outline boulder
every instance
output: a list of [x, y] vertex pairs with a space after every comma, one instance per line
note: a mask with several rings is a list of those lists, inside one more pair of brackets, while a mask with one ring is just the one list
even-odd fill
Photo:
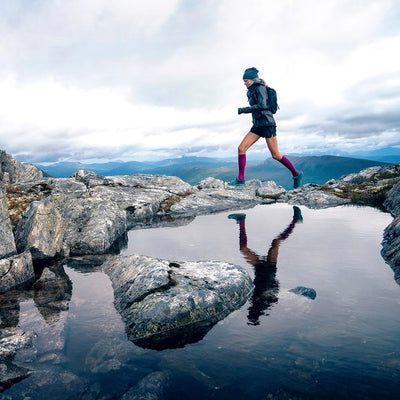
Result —
[[36, 334], [31, 332], [25, 332], [20, 329], [16, 328], [14, 329], [5, 329], [0, 332], [0, 358], [13, 359], [18, 350], [25, 348], [31, 347], [36, 339]]
[[162, 400], [165, 396], [165, 392], [173, 383], [171, 374], [167, 372], [163, 371], [158, 371], [150, 373], [141, 380], [133, 387], [126, 393], [121, 397], [121, 400]]
[[240, 208], [249, 208], [261, 203], [261, 204], [272, 203], [282, 194], [286, 192], [284, 188], [271, 181], [266, 182], [262, 182], [258, 180], [251, 180], [241, 187], [231, 187], [225, 183], [213, 178], [208, 178], [197, 185], [197, 191], [171, 206], [170, 211], [174, 214], [189, 216], [207, 214], [230, 210]]
[[312, 209], [322, 209], [336, 206], [351, 203], [351, 198], [345, 198], [337, 194], [336, 194], [322, 190], [319, 185], [307, 184], [300, 188], [286, 193], [281, 196], [277, 201], [295, 205], [304, 205]]
[[34, 281], [34, 272], [31, 254], [28, 250], [23, 253], [6, 258], [0, 260], [0, 293], [3, 293], [13, 288], [27, 284]]
[[371, 167], [357, 174], [353, 174], [328, 182], [323, 186], [309, 184], [295, 190], [288, 191], [271, 181], [249, 180], [244, 187], [230, 187], [223, 181], [209, 177], [193, 187], [178, 178], [160, 175], [101, 176], [89, 171], [79, 170], [68, 178], [43, 178], [35, 182], [25, 182], [18, 184], [18, 188], [27, 193], [42, 193], [44, 197], [32, 202], [25, 211], [22, 221], [18, 224], [16, 236], [17, 247], [19, 251], [31, 249], [34, 259], [48, 258], [73, 255], [102, 254], [113, 252], [125, 244], [127, 230], [167, 222], [179, 218], [193, 218], [198, 215], [207, 214], [241, 208], [249, 208], [259, 204], [265, 204], [277, 201], [306, 206], [312, 208], [325, 208], [355, 202], [379, 202], [384, 194], [396, 183], [400, 176], [400, 166]]
[[31, 373], [31, 371], [23, 367], [17, 365], [6, 359], [0, 358], [0, 393], [10, 388], [14, 384], [19, 382], [28, 377]]
[[387, 193], [384, 204], [385, 208], [390, 212], [394, 219], [386, 228], [383, 235], [382, 248], [381, 252], [382, 256], [390, 266], [394, 272], [394, 279], [400, 286], [400, 181]]
[[400, 179], [400, 164], [396, 165], [390, 165], [378, 167], [371, 167], [363, 170], [356, 174], [351, 174], [343, 176], [337, 180], [331, 180], [321, 187], [321, 190], [329, 192], [341, 197], [349, 199], [354, 203], [376, 206], [382, 206], [387, 193]]
[[11, 155], [7, 154], [4, 150], [0, 150], [0, 179], [7, 183], [12, 183], [37, 180], [43, 177], [43, 172], [34, 166], [33, 165], [19, 162], [13, 159]]
[[299, 286], [289, 290], [289, 292], [291, 292], [297, 294], [297, 295], [306, 297], [312, 300], [314, 300], [315, 299], [317, 294], [316, 293], [315, 289], [311, 288], [303, 287], [304, 286]]
[[50, 267], [45, 267], [39, 279], [34, 282], [33, 289], [33, 299], [38, 310], [48, 325], [53, 325], [59, 321], [61, 313], [68, 310], [72, 294], [72, 284], [62, 265], [56, 264]]
[[5, 188], [2, 182], [0, 182], [0, 235], [1, 239], [0, 244], [0, 259], [6, 257], [16, 254], [16, 247], [12, 230], [11, 223], [9, 217], [7, 202], [5, 194]]
[[241, 267], [222, 262], [197, 262], [171, 263], [167, 261], [143, 256], [134, 255], [127, 257], [112, 257], [105, 262], [103, 269], [110, 277], [114, 290], [115, 305], [124, 320], [129, 339], [141, 347], [159, 349], [178, 347], [200, 340], [216, 322], [224, 318], [230, 313], [244, 304], [253, 289], [253, 283], [247, 272]]
[[394, 218], [395, 218], [400, 215], [400, 181], [398, 181], [387, 194], [383, 205], [391, 214]]
[[102, 254], [110, 252], [115, 242], [119, 240], [127, 231], [127, 219], [126, 212], [120, 209], [112, 200], [97, 198], [67, 199], [63, 199], [62, 214], [63, 220], [68, 222], [63, 239], [63, 254], [70, 255]]
[[54, 202], [47, 198], [42, 201], [33, 201], [28, 208], [22, 215], [22, 221], [18, 224], [16, 234], [16, 239], [18, 251], [22, 252], [29, 249], [34, 259], [39, 259], [52, 258], [62, 254], [62, 243], [67, 225], [67, 221], [62, 216], [60, 211], [57, 207]]
[[400, 215], [396, 218], [385, 228], [383, 238], [382, 245], [381, 254], [384, 259], [390, 266], [394, 272], [394, 278], [396, 282], [400, 285]]

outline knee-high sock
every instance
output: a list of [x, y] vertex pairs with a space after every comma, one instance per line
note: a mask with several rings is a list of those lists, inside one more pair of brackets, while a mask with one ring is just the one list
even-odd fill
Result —
[[239, 170], [238, 179], [240, 180], [244, 180], [244, 175], [246, 163], [246, 154], [239, 154], [238, 157], [238, 164]]
[[283, 156], [281, 160], [279, 160], [284, 166], [290, 170], [293, 176], [296, 176], [300, 174], [298, 172], [293, 165], [287, 157]]

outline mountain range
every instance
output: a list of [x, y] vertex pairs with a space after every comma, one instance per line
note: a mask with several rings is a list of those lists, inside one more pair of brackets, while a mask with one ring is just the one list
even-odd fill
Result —
[[[234, 180], [237, 175], [237, 161], [233, 158], [183, 157], [158, 161], [146, 161], [142, 162], [134, 161], [125, 162], [121, 161], [88, 164], [76, 162], [60, 162], [49, 165], [35, 165], [49, 175], [55, 177], [67, 177], [79, 169], [89, 170], [101, 175], [111, 176], [116, 175], [147, 174], [157, 174], [178, 176], [183, 180], [193, 185], [207, 177], [213, 177], [227, 181]], [[365, 159], [326, 155], [318, 156], [306, 156], [302, 157], [291, 155], [290, 159], [297, 169], [304, 172], [304, 183], [322, 184], [331, 179], [336, 179], [345, 174], [356, 173], [367, 167], [385, 165], [385, 162]], [[287, 189], [291, 188], [293, 183], [291, 174], [283, 165], [271, 158], [263, 160], [249, 160], [246, 167], [246, 179], [273, 180]]]

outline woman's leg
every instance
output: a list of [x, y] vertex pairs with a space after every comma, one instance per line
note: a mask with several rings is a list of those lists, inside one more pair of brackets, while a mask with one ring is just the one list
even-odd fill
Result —
[[249, 132], [244, 138], [240, 144], [238, 148], [238, 167], [239, 171], [238, 178], [239, 182], [244, 180], [244, 174], [246, 163], [246, 153], [249, 148], [261, 137], [251, 132]]
[[299, 173], [295, 168], [288, 158], [284, 156], [279, 152], [278, 148], [278, 144], [277, 137], [273, 136], [269, 138], [266, 138], [267, 145], [270, 151], [273, 158], [282, 163], [285, 167], [289, 169], [294, 177], [298, 176], [300, 174]]

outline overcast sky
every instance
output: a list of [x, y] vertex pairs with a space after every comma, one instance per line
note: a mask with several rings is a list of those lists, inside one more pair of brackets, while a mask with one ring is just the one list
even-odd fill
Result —
[[[185, 155], [235, 157], [239, 142], [251, 126], [251, 115], [237, 115], [237, 108], [247, 106], [246, 91], [241, 78], [245, 68], [255, 66], [268, 84], [277, 90], [280, 109], [276, 115], [281, 153], [318, 153], [335, 154], [400, 145], [400, 1], [394, 0], [165, 0], [0, 0], [0, 147], [21, 161], [38, 162], [62, 161], [153, 160]], [[265, 142], [259, 141], [250, 152], [257, 154], [265, 153]]]

